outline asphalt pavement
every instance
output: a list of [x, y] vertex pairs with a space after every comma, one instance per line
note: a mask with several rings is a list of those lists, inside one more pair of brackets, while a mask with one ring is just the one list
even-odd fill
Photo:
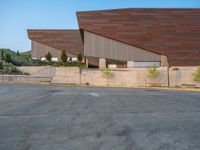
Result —
[[146, 89], [110, 88], [105, 88], [65, 86], [25, 85], [0, 85], [0, 150], [200, 150], [200, 92], [152, 89], [150, 88]]

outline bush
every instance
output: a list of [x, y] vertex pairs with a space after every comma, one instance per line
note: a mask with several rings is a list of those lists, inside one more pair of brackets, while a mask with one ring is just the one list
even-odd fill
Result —
[[154, 67], [150, 67], [148, 70], [149, 74], [149, 77], [153, 78], [153, 79], [157, 78], [159, 74], [156, 66], [152, 66]]
[[89, 86], [90, 84], [91, 83], [87, 82], [84, 84]]
[[2, 62], [0, 64], [1, 68], [0, 66], [0, 74], [7, 74], [16, 75], [20, 75], [23, 73], [17, 69], [12, 63]]
[[38, 61], [41, 65], [40, 61], [31, 60], [33, 59], [31, 57], [27, 55], [22, 55], [22, 54], [19, 56], [13, 56], [12, 59], [12, 63], [16, 66], [28, 66], [37, 65]]
[[5, 57], [5, 61], [9, 63], [12, 61], [11, 55], [10, 54], [6, 54]]
[[82, 62], [83, 58], [81, 54], [79, 53], [77, 56], [77, 58], [80, 64]]
[[199, 65], [196, 71], [193, 75], [194, 82], [195, 81], [200, 83], [200, 65]]
[[52, 62], [52, 66], [57, 67], [61, 66], [63, 64], [60, 62]]
[[81, 64], [77, 62], [72, 62], [67, 64], [64, 66], [71, 67], [76, 67], [85, 68], [85, 64]]
[[106, 68], [102, 70], [102, 72], [104, 76], [104, 77], [109, 78], [112, 76], [112, 73], [110, 68]]
[[3, 61], [0, 61], [0, 70], [4, 69], [3, 68]]
[[110, 68], [106, 68], [102, 70], [102, 72], [107, 81], [107, 87], [109, 84], [108, 80], [113, 76], [112, 72]]
[[1, 50], [1, 60], [4, 60], [4, 52], [5, 51]]

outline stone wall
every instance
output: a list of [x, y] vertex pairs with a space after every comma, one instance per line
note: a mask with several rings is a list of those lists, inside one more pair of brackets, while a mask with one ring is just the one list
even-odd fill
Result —
[[55, 75], [52, 80], [52, 83], [59, 83], [74, 84], [80, 84], [80, 69], [77, 67], [56, 67], [56, 70]]
[[52, 79], [53, 78], [47, 77], [35, 77], [28, 75], [0, 75], [0, 82], [5, 83], [9, 82], [18, 83], [50, 83]]
[[28, 73], [32, 75], [37, 73], [38, 72], [39, 72], [47, 68], [47, 66], [23, 66], [21, 67], [17, 67], [17, 69], [19, 69], [21, 71], [25, 73]]
[[108, 79], [106, 79], [106, 78], [102, 72], [102, 70], [96, 69], [83, 69], [81, 72], [81, 84], [85, 84], [88, 83], [91, 85], [99, 85], [120, 86], [145, 86], [149, 83], [158, 83], [162, 86], [167, 86], [167, 71], [166, 73], [167, 68], [160, 68], [158, 69], [159, 73], [159, 75], [157, 79], [152, 81], [152, 79], [148, 77], [148, 72], [147, 68], [133, 68], [129, 69], [113, 69], [112, 72], [112, 76]]
[[[82, 69], [81, 74], [81, 84], [85, 84], [96, 85], [104, 86], [108, 84], [110, 86], [144, 86], [156, 84], [162, 86], [168, 86], [168, 71], [167, 67], [159, 67], [158, 70], [159, 74], [157, 78], [153, 79], [149, 77], [148, 69], [146, 68], [141, 68], [121, 69], [113, 69], [112, 72], [112, 77], [109, 79], [107, 81], [102, 72], [102, 70], [96, 69]], [[193, 75], [197, 69], [197, 67], [174, 67], [169, 69], [169, 77], [170, 85], [171, 87], [182, 86], [197, 86], [198, 84], [193, 79]]]
[[174, 87], [175, 86], [190, 85], [197, 85], [197, 84], [193, 79], [193, 74], [196, 72], [197, 68], [198, 67], [172, 67], [174, 68], [170, 68], [170, 86]]
[[[46, 66], [48, 67], [20, 67], [20, 71], [21, 70], [30, 74], [31, 74], [32, 78], [29, 77], [27, 80], [26, 77], [16, 77], [15, 79], [11, 79], [15, 77], [9, 77], [8, 80], [15, 80], [25, 82], [28, 80], [29, 83], [32, 79], [34, 81], [33, 77], [34, 75], [35, 79], [45, 77], [45, 73], [49, 77], [53, 76], [52, 77], [51, 83], [74, 84], [87, 84], [101, 86], [108, 86], [106, 85], [113, 86], [145, 86], [155, 84], [157, 84], [161, 86], [168, 86], [168, 71], [167, 67], [162, 67], [158, 68], [159, 76], [155, 79], [151, 79], [149, 76], [148, 69], [146, 68], [134, 68], [112, 69], [112, 76], [109, 80], [103, 75], [102, 70], [98, 69], [80, 69], [77, 67], [50, 67]], [[174, 67], [169, 69], [169, 72], [170, 86], [174, 87], [176, 86], [189, 85], [194, 86], [198, 85], [193, 79], [193, 73], [196, 71], [197, 67]], [[3, 81], [1, 80], [0, 80], [1, 83]]]

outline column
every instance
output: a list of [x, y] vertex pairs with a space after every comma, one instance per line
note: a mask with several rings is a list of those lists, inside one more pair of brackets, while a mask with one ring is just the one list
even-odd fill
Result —
[[104, 58], [99, 58], [99, 67], [100, 69], [105, 68], [106, 68], [106, 59]]
[[89, 64], [89, 60], [86, 58], [85, 57], [86, 68], [88, 68]]

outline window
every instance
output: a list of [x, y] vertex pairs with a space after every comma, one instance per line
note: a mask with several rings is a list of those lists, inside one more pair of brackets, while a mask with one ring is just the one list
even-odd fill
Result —
[[138, 67], [148, 67], [155, 66], [159, 67], [160, 66], [160, 62], [140, 62], [128, 61], [127, 66], [129, 67], [127, 68]]
[[50, 60], [57, 62], [58, 60], [58, 58], [56, 57], [54, 57]]

